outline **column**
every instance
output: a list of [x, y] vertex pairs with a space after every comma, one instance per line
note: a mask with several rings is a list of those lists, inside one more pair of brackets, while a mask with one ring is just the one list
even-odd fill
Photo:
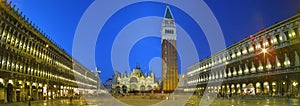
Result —
[[39, 99], [38, 96], [39, 84], [38, 82], [36, 85], [36, 91], [34, 93], [34, 100], [38, 100]]
[[[13, 85], [13, 91], [12, 95], [13, 93], [12, 97], [12, 101], [15, 102], [16, 102], [17, 98], [16, 93], [16, 85]], [[19, 82], [14, 82], [14, 84], [18, 83]]]
[[[298, 84], [298, 92], [297, 90], [298, 94], [296, 97], [300, 97], [300, 86]], [[298, 82], [299, 82], [299, 81], [298, 80]]]
[[37, 85], [35, 95], [35, 100], [41, 100], [40, 93], [40, 89], [43, 88], [43, 83], [41, 83], [41, 87], [40, 88], [40, 83], [37, 83]]
[[277, 96], [280, 96], [282, 91], [281, 87], [282, 85], [281, 86], [282, 82], [280, 81], [276, 81], [278, 82], [277, 85]]
[[292, 94], [292, 83], [290, 79], [288, 79], [287, 84], [287, 88], [288, 88], [287, 92], [287, 96], [291, 96]]
[[260, 95], [263, 95], [264, 93], [264, 82], [260, 83]]
[[220, 91], [222, 95], [223, 93], [223, 88], [224, 90], [223, 85], [221, 85], [221, 90]]
[[33, 98], [32, 91], [32, 83], [28, 85], [29, 87], [29, 94], [27, 98], [29, 100], [31, 100], [32, 96]]
[[254, 91], [253, 91], [256, 96], [257, 94], [257, 90], [256, 83], [253, 83]]
[[270, 96], [272, 96], [273, 91], [272, 87], [273, 89], [272, 84], [272, 82], [268, 81], [268, 87], [269, 85], [268, 94]]
[[271, 81], [268, 86], [269, 86], [269, 96], [273, 96], [273, 86]]
[[[4, 103], [5, 103], [9, 102], [7, 100], [7, 85], [5, 85], [4, 88]], [[6, 83], [5, 82], [5, 84], [6, 84]]]
[[[298, 37], [297, 35], [298, 39], [300, 36], [300, 23], [298, 26], [298, 32], [295, 33], [298, 33]], [[298, 20], [298, 22], [299, 22], [299, 21]]]
[[[48, 93], [50, 91], [50, 85], [46, 86], [46, 91], [45, 92], [46, 94], [45, 94], [45, 100], [48, 100], [50, 95]], [[43, 95], [44, 96], [44, 94]], [[45, 86], [44, 86], [45, 87]], [[44, 89], [43, 89], [44, 90]], [[44, 92], [43, 93], [44, 93]]]
[[25, 86], [26, 80], [24, 79], [22, 83], [22, 88], [20, 90], [20, 98], [21, 96], [20, 101], [24, 102], [26, 97], [25, 96], [26, 91], [25, 90]]

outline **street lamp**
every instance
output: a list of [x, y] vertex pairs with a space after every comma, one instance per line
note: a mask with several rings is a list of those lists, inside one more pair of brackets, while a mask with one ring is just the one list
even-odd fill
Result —
[[266, 48], [263, 48], [262, 50], [262, 54], [263, 52], [264, 54], [268, 52]]
[[99, 80], [100, 78], [101, 71], [96, 68], [95, 70], [98, 74], [99, 76]]
[[101, 85], [100, 79], [101, 81], [100, 77], [101, 71], [96, 68], [95, 70], [97, 74], [99, 79], [96, 81], [98, 82], [97, 85], [98, 90], [102, 89], [101, 88], [100, 83]]

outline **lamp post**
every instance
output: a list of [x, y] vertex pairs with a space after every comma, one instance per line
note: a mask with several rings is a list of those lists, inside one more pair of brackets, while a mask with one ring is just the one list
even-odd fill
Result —
[[[88, 86], [84, 86], [83, 84], [83, 93], [84, 95], [88, 94]], [[85, 71], [84, 74], [85, 80], [84, 78], [84, 83], [87, 84], [87, 71]]]
[[266, 53], [268, 53], [268, 50], [265, 48], [264, 47], [261, 51], [261, 54], [262, 52], [264, 56], [263, 60], [264, 59], [263, 61], [266, 66]]
[[101, 81], [100, 77], [101, 71], [96, 68], [95, 70], [97, 74], [96, 77], [98, 75], [99, 80], [98, 78], [97, 83], [97, 91], [101, 90], [101, 85], [100, 87], [101, 83], [100, 79]]
[[291, 92], [289, 86], [289, 82], [290, 84], [288, 77], [288, 75], [286, 75], [286, 78], [287, 82], [286, 80], [287, 84], [287, 94], [288, 100], [288, 104], [291, 105]]

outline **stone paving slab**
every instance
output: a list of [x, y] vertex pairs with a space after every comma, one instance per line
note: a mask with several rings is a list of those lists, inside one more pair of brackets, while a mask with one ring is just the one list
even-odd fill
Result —
[[[112, 99], [108, 97], [95, 98], [91, 98], [84, 100], [80, 99], [76, 99], [72, 100], [72, 102], [68, 99], [45, 100], [33, 101], [30, 102], [30, 106], [124, 106], [128, 105], [137, 106], [147, 106], [151, 105], [160, 106], [184, 106], [182, 105], [189, 106], [199, 106], [199, 104], [202, 98], [200, 97], [195, 96], [191, 96], [189, 100], [186, 99], [188, 95], [175, 95], [174, 98], [169, 98], [168, 100], [156, 99], [152, 99], [143, 97], [135, 96], [120, 97], [116, 99]], [[300, 99], [294, 98], [289, 101], [288, 100], [287, 98], [275, 98], [255, 99], [251, 99], [245, 98], [247, 99], [239, 98], [233, 98], [227, 99], [218, 98], [213, 100], [211, 104], [208, 105], [213, 106], [300, 106]], [[12, 103], [0, 104], [0, 106], [28, 106], [28, 102], [14, 102], [16, 103]], [[206, 98], [202, 100], [205, 102]], [[118, 102], [113, 102], [115, 101], [120, 101]]]

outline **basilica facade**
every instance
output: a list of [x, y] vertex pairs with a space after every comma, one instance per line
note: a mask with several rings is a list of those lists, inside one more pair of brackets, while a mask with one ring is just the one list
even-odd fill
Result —
[[159, 90], [159, 88], [158, 84], [155, 80], [155, 76], [153, 72], [151, 71], [148, 75], [145, 73], [143, 73], [140, 67], [141, 66], [136, 66], [136, 68], [132, 70], [132, 73], [128, 73], [126, 72], [123, 74], [119, 72], [116, 71], [114, 75], [114, 82], [112, 85], [112, 92], [115, 93], [126, 93], [139, 91], [140, 92], [150, 91], [155, 90]]

